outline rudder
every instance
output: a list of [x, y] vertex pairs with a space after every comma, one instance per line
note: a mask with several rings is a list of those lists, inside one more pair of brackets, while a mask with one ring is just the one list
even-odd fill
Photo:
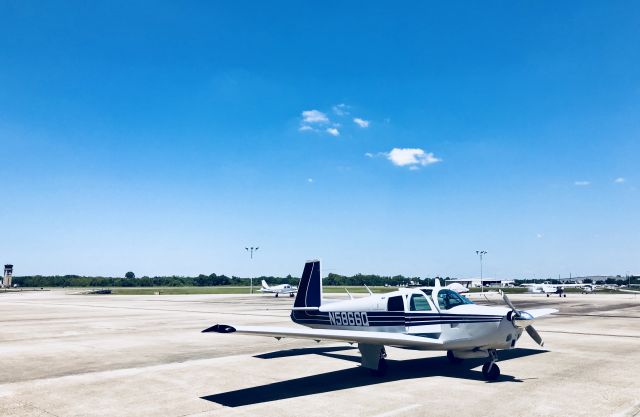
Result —
[[320, 261], [317, 260], [306, 261], [294, 303], [294, 308], [315, 307], [320, 307], [322, 298], [322, 289], [320, 265]]

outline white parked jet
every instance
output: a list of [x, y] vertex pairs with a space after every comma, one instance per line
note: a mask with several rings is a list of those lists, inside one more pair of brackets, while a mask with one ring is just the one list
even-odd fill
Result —
[[294, 296], [298, 289], [298, 287], [289, 285], [290, 284], [285, 284], [274, 286], [269, 286], [264, 279], [261, 281], [262, 287], [259, 291], [265, 293], [274, 293], [276, 298], [281, 294], [287, 294], [291, 297], [295, 297]]
[[307, 328], [256, 326], [237, 326], [217, 324], [202, 332], [231, 333], [274, 337], [279, 340], [286, 337], [316, 340], [329, 340], [356, 343], [361, 354], [361, 365], [377, 374], [382, 374], [386, 371], [385, 346], [419, 350], [445, 350], [450, 363], [458, 363], [467, 358], [488, 358], [481, 371], [487, 380], [496, 380], [500, 372], [497, 362], [497, 349], [513, 349], [524, 330], [542, 347], [543, 340], [531, 324], [538, 318], [558, 311], [554, 309], [517, 310], [503, 294], [504, 300], [509, 307], [493, 307], [476, 305], [450, 289], [440, 287], [403, 289], [385, 294], [372, 294], [367, 297], [328, 303], [322, 300], [320, 261], [314, 260], [305, 264], [298, 293], [291, 313], [291, 320]]

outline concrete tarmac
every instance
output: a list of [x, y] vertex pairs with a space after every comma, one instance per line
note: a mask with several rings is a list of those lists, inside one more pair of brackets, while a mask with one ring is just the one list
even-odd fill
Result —
[[311, 341], [200, 333], [202, 329], [217, 323], [247, 325], [297, 326], [289, 321], [290, 297], [276, 298], [272, 296], [210, 295], [150, 296], [73, 295], [61, 290], [46, 292], [0, 293], [0, 416], [366, 416], [371, 417], [436, 416], [640, 416], [640, 295], [569, 294], [567, 298], [517, 294], [510, 297], [518, 308], [557, 307], [560, 312], [535, 324], [546, 343], [541, 350], [525, 333], [515, 350], [499, 352], [501, 377], [497, 382], [484, 382], [481, 372], [482, 360], [469, 360], [458, 366], [449, 365], [443, 352], [420, 352], [388, 348], [389, 369], [386, 378], [373, 377], [359, 365], [358, 349], [343, 343], [316, 343]]

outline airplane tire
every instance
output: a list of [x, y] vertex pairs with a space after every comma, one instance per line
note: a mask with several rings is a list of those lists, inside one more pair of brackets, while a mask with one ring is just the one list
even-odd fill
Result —
[[448, 349], [447, 354], [447, 358], [450, 364], [455, 365], [459, 364], [463, 362], [463, 360], [464, 359], [455, 357], [452, 351]]
[[275, 298], [278, 298], [279, 294], [277, 292], [275, 295]]
[[549, 294], [548, 294], [545, 296], [549, 297]]
[[494, 363], [490, 370], [489, 371], [490, 362], [488, 362], [483, 365], [482, 370], [483, 375], [487, 381], [494, 381], [498, 379], [500, 375], [500, 370], [497, 364]]
[[562, 295], [566, 298], [566, 294]]
[[289, 296], [290, 298], [294, 297], [294, 293], [290, 293]]

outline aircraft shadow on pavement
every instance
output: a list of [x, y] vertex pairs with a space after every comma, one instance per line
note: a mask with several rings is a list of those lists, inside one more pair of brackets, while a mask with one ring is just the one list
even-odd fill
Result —
[[356, 349], [356, 346], [339, 346], [335, 347], [325, 347], [303, 348], [298, 348], [286, 350], [277, 351], [256, 355], [253, 357], [264, 359], [269, 359], [278, 358], [289, 357], [313, 354], [323, 354], [329, 352], [348, 350]]
[[[388, 382], [438, 376], [442, 376], [455, 378], [484, 380], [481, 371], [472, 369], [484, 364], [484, 359], [474, 359], [466, 360], [460, 365], [451, 365], [444, 356], [407, 360], [387, 360], [388, 366], [387, 375], [383, 377], [372, 376], [367, 370], [360, 367], [350, 368], [242, 389], [200, 397], [205, 400], [229, 407], [237, 407], [262, 403], [359, 387], [375, 385]], [[350, 361], [360, 362], [359, 356], [353, 356], [331, 353], [326, 351], [343, 350], [334, 348], [312, 348], [310, 349], [293, 349], [289, 351], [293, 356], [309, 353]], [[547, 352], [546, 350], [524, 349], [515, 349], [499, 352], [500, 361], [529, 356]], [[512, 376], [503, 374], [493, 383], [506, 382], [522, 382]], [[270, 354], [256, 356], [263, 357]], [[348, 346], [344, 349], [353, 349]], [[272, 357], [282, 357], [286, 355]]]

